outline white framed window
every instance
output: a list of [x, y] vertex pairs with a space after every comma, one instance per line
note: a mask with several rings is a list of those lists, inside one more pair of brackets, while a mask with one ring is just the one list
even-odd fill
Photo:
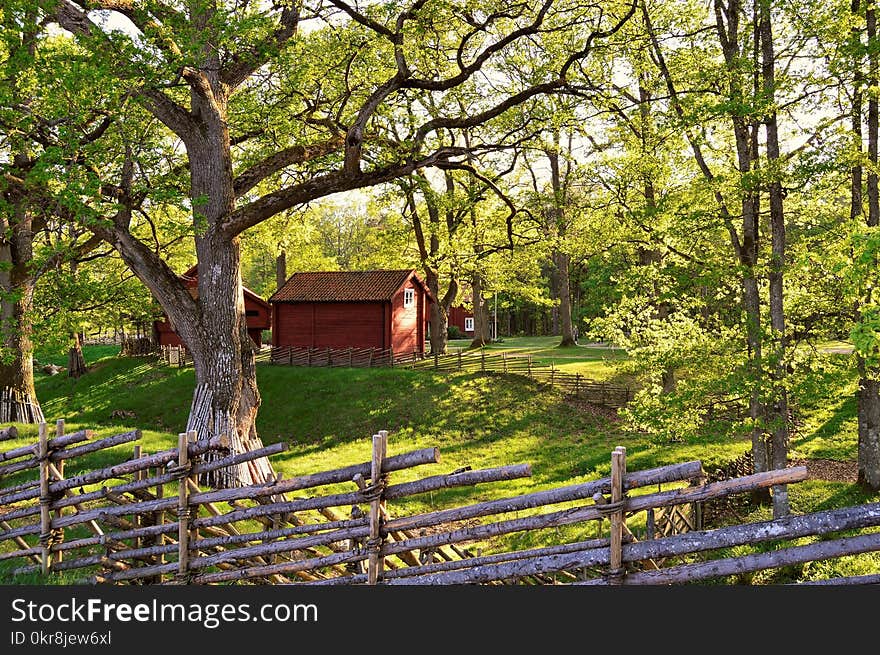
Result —
[[414, 302], [414, 288], [408, 288], [404, 290], [404, 307], [407, 308], [413, 306]]
[[465, 331], [470, 332], [474, 331], [474, 318], [472, 317], [466, 317], [464, 320]]

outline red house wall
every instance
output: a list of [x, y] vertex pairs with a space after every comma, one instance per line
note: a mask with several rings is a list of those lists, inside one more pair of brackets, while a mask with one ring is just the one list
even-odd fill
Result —
[[249, 330], [268, 330], [271, 326], [271, 307], [265, 306], [250, 299], [246, 293], [245, 298], [245, 307], [247, 323]]
[[473, 337], [473, 330], [465, 330], [465, 318], [473, 318], [473, 313], [465, 309], [463, 306], [458, 305], [450, 308], [448, 316], [448, 324], [457, 326], [461, 332]]
[[385, 333], [385, 303], [375, 302], [365, 303], [276, 303], [274, 313], [273, 338], [275, 346], [293, 346], [325, 348], [388, 348]]
[[181, 345], [181, 341], [177, 334], [174, 331], [169, 321], [166, 320], [154, 321], [154, 326], [157, 333], [157, 341], [159, 345], [168, 345], [177, 346]]
[[[392, 345], [395, 353], [410, 353], [414, 351], [424, 352], [426, 306], [424, 293], [420, 285], [411, 280], [404, 285], [392, 299]], [[404, 295], [405, 289], [414, 289], [414, 301], [411, 307], [404, 307]]]

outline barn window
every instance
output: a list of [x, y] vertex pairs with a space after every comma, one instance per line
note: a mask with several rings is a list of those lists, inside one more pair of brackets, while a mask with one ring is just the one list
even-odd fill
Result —
[[464, 321], [465, 329], [466, 332], [470, 332], [474, 331], [474, 318], [472, 317], [466, 317]]
[[414, 302], [414, 289], [410, 288], [404, 290], [404, 307], [409, 307], [413, 306]]
[[257, 310], [246, 310], [245, 315], [248, 317], [254, 317], [259, 316], [259, 311]]

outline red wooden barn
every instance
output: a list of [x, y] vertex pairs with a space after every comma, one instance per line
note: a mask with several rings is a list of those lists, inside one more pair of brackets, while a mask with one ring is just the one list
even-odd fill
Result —
[[[262, 344], [262, 331], [271, 328], [271, 305], [252, 291], [244, 287], [244, 301], [248, 332], [251, 338], [259, 348]], [[153, 322], [157, 345], [181, 345], [181, 342], [166, 314], [161, 320]], [[194, 298], [198, 296], [198, 274], [197, 267], [195, 266], [180, 276]]]
[[414, 270], [372, 270], [337, 272], [296, 272], [269, 300], [273, 307], [273, 345], [322, 348], [376, 348], [384, 350], [391, 348], [397, 353], [424, 352], [428, 329], [429, 305], [433, 300], [427, 287]]

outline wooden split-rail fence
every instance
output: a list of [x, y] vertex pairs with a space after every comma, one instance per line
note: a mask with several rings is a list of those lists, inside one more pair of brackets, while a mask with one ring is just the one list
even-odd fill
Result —
[[402, 367], [446, 373], [459, 372], [483, 372], [509, 374], [525, 376], [559, 389], [566, 395], [597, 404], [615, 408], [622, 407], [632, 400], [635, 392], [630, 387], [591, 379], [579, 373], [562, 372], [553, 365], [548, 366], [534, 363], [531, 355], [514, 354], [505, 352], [489, 352], [484, 349], [460, 350], [442, 355], [421, 353], [417, 351], [397, 352], [389, 349], [351, 348], [317, 348], [284, 346], [265, 350], [257, 356], [257, 360], [278, 365], [317, 367]]
[[[201, 472], [283, 452], [285, 444], [274, 444], [250, 453], [232, 454], [224, 437], [198, 441], [195, 431], [181, 434], [176, 448], [148, 455], [136, 449], [131, 459], [65, 478], [64, 461], [138, 441], [137, 430], [95, 441], [87, 430], [66, 435], [60, 421], [52, 439], [41, 425], [39, 442], [0, 453], [0, 477], [17, 483], [0, 490], [0, 570], [6, 574], [78, 572], [86, 581], [109, 583], [186, 583], [425, 584], [678, 584], [739, 575], [765, 569], [880, 550], [880, 502], [785, 518], [708, 529], [682, 509], [720, 498], [804, 480], [807, 470], [800, 466], [707, 483], [699, 460], [632, 472], [627, 471], [625, 448], [614, 449], [609, 477], [519, 495], [415, 513], [394, 513], [392, 502], [445, 489], [527, 478], [532, 470], [528, 463], [481, 470], [464, 469], [391, 484], [395, 472], [440, 462], [437, 448], [429, 448], [391, 455], [385, 431], [373, 436], [369, 462], [246, 487], [212, 490], [200, 488], [196, 480]], [[506, 537], [525, 532], [545, 546], [517, 550]], [[671, 513], [692, 518], [682, 531], [660, 525]], [[865, 583], [870, 575], [825, 581], [832, 584]], [[752, 545], [752, 552], [730, 556], [725, 549]], [[473, 548], [489, 543], [495, 552], [485, 554]], [[222, 455], [209, 462], [204, 457], [210, 451]], [[36, 470], [38, 479], [22, 479]]]
[[[286, 444], [280, 443], [233, 455], [227, 437], [197, 440], [195, 430], [180, 435], [177, 448], [147, 455], [136, 445], [132, 458], [107, 467], [64, 477], [64, 461], [140, 440], [139, 430], [95, 440], [89, 430], [65, 434], [62, 420], [50, 440], [46, 424], [41, 425], [39, 442], [0, 453], [0, 478], [17, 482], [0, 490], [0, 544], [12, 544], [12, 551], [0, 547], [0, 570], [12, 576], [40, 571], [49, 575], [67, 571], [87, 571], [92, 582], [207, 583], [229, 580], [282, 583], [295, 579], [314, 581], [363, 569], [356, 559], [343, 554], [352, 548], [362, 552], [376, 536], [378, 511], [388, 518], [383, 499], [381, 508], [377, 494], [394, 499], [454, 486], [520, 477], [528, 472], [522, 467], [504, 467], [389, 486], [383, 484], [388, 473], [439, 461], [438, 449], [427, 448], [298, 478], [220, 490], [201, 489], [196, 480], [207, 473], [248, 463], [286, 450]], [[452, 544], [414, 553], [405, 548], [383, 561], [386, 567], [455, 560], [467, 554]], [[312, 498], [287, 498], [288, 494], [345, 483], [355, 483], [357, 491]], [[415, 535], [404, 530], [389, 530], [382, 540], [398, 543]], [[1, 564], [22, 559], [34, 561], [11, 569]], [[350, 517], [339, 512], [336, 507], [351, 507]], [[19, 479], [37, 472], [36, 480]], [[342, 530], [346, 537], [334, 538]]]
[[257, 361], [264, 361], [279, 365], [301, 366], [308, 367], [339, 367], [358, 368], [393, 367], [412, 360], [419, 353], [409, 353], [405, 355], [392, 349], [366, 348], [322, 348], [282, 346], [263, 351], [257, 356]]
[[138, 337], [136, 336], [127, 336], [121, 340], [120, 351], [120, 356], [134, 357], [151, 356], [156, 354], [157, 347], [152, 338], [147, 336]]

